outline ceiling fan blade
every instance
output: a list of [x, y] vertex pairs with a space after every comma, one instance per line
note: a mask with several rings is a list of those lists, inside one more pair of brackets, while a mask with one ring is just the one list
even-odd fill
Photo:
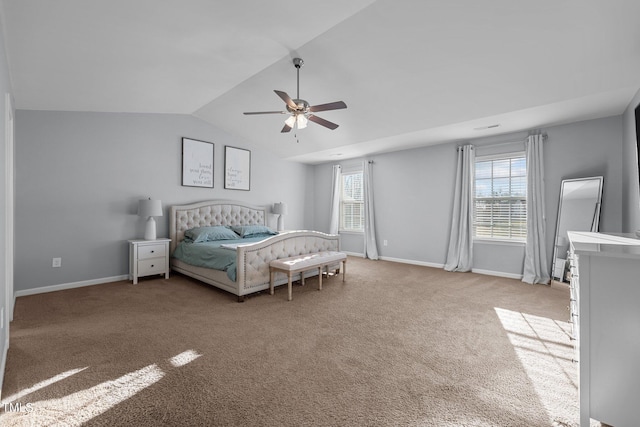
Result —
[[242, 114], [249, 115], [270, 114], [288, 114], [287, 112], [281, 111], [265, 111], [261, 112], [245, 112]]
[[297, 106], [289, 96], [288, 94], [282, 91], [274, 90], [274, 91], [290, 108], [294, 109], [294, 110], [298, 108]]
[[289, 132], [293, 129], [291, 127], [286, 124], [285, 124], [281, 131], [281, 133], [284, 133]]
[[338, 102], [326, 103], [328, 104], [323, 104], [312, 106], [309, 109], [310, 112], [315, 112], [332, 110], [343, 109], [347, 108], [346, 104], [342, 101], [336, 101]]
[[328, 128], [332, 130], [335, 130], [339, 125], [336, 124], [326, 120], [314, 115], [309, 115], [307, 116], [308, 120], [312, 121], [318, 124]]

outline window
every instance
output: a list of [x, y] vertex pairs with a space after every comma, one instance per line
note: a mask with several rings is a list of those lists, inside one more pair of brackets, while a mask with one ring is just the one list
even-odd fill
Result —
[[506, 155], [476, 158], [475, 165], [474, 229], [474, 237], [482, 239], [522, 240], [526, 239], [526, 158], [524, 153], [512, 153]]
[[340, 231], [364, 232], [364, 213], [363, 190], [363, 174], [361, 170], [360, 172], [342, 173], [341, 178], [340, 215]]

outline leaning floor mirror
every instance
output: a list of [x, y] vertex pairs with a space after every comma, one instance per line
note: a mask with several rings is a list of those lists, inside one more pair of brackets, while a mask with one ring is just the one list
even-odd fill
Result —
[[569, 248], [568, 231], [598, 231], [600, 217], [603, 183], [603, 176], [574, 179], [566, 179], [562, 181], [561, 187], [554, 247], [552, 274], [552, 279], [560, 281], [567, 281], [568, 266], [566, 261]]

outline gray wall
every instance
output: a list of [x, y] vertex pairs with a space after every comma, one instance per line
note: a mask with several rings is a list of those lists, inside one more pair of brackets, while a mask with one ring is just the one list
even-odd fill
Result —
[[[279, 160], [269, 153], [248, 145], [196, 118], [180, 115], [51, 112], [18, 110], [16, 114], [16, 216], [15, 291], [126, 275], [128, 271], [127, 239], [141, 237], [144, 223], [135, 213], [138, 198], [151, 197], [163, 200], [166, 215], [158, 220], [158, 236], [168, 235], [168, 205], [221, 198], [267, 205], [280, 200], [289, 204], [289, 214], [285, 219], [286, 228], [328, 229], [328, 205], [331, 166], [327, 164], [314, 167]], [[374, 156], [373, 179], [379, 251], [383, 257], [435, 265], [444, 263], [447, 250], [455, 170], [455, 144], [450, 143]], [[597, 175], [605, 176], [602, 231], [620, 231], [622, 227], [622, 120], [620, 116], [545, 129], [549, 137], [545, 147], [548, 243], [550, 260], [561, 179]], [[205, 189], [180, 186], [182, 136], [215, 142], [215, 189]], [[476, 244], [474, 269], [521, 275], [524, 252], [523, 245]], [[252, 149], [252, 179], [250, 192], [223, 190], [223, 151], [225, 144]], [[342, 248], [350, 252], [362, 253], [361, 235], [343, 235]], [[472, 141], [477, 146], [524, 138], [525, 133]], [[62, 268], [51, 268], [52, 257], [62, 257]]]
[[[6, 140], [5, 117], [6, 113], [5, 100], [5, 94], [12, 94], [8, 66], [6, 56], [4, 38], [4, 32], [2, 26], [2, 21], [0, 18], [0, 163], [1, 167], [0, 180], [0, 291], [0, 306], [6, 317], [8, 317], [6, 294], [7, 288], [6, 275], [7, 269], [6, 260], [5, 241], [6, 237], [5, 228], [7, 199], [6, 188], [6, 177], [5, 173], [7, 141]], [[7, 318], [2, 320], [3, 326], [0, 331], [0, 375], [4, 373], [5, 352], [7, 351], [8, 335]], [[0, 378], [0, 390], [2, 383], [2, 378]]]
[[[406, 260], [428, 262], [443, 262], [447, 248], [449, 226], [451, 219], [455, 173], [451, 166], [455, 164], [456, 158], [455, 145], [443, 144], [421, 149], [409, 150], [373, 156], [372, 177], [374, 192], [374, 204], [379, 253], [383, 256]], [[331, 193], [331, 164], [316, 165], [316, 196], [320, 206], [328, 206], [328, 198]], [[341, 239], [342, 249], [349, 252], [363, 253], [363, 242], [362, 235], [348, 234]], [[319, 230], [327, 231], [329, 226], [329, 209], [318, 209], [316, 226]], [[354, 161], [346, 161], [343, 165], [350, 165]], [[388, 246], [383, 246], [383, 240], [387, 240]]]
[[[16, 249], [15, 290], [19, 291], [53, 285], [96, 280], [128, 274], [128, 252], [127, 239], [140, 238], [144, 232], [144, 221], [136, 215], [137, 199], [149, 197], [162, 200], [166, 216], [157, 219], [157, 236], [168, 236], [168, 206], [173, 205], [212, 199], [229, 199], [261, 205], [282, 201], [290, 206], [285, 221], [286, 228], [312, 228], [313, 217], [307, 218], [314, 195], [309, 193], [313, 171], [311, 166], [279, 160], [269, 153], [252, 147], [199, 119], [184, 115], [88, 113], [17, 110], [16, 115]], [[181, 187], [181, 137], [186, 137], [215, 143], [214, 189]], [[223, 188], [224, 145], [251, 149], [251, 191], [227, 190]], [[52, 268], [52, 257], [62, 257], [62, 268]]]
[[[428, 147], [372, 156], [368, 158], [374, 160], [373, 173], [376, 227], [379, 253], [382, 257], [419, 263], [439, 265], [444, 264], [447, 250], [455, 175], [455, 143], [449, 143]], [[603, 175], [605, 181], [601, 225], [601, 231], [621, 231], [622, 224], [622, 116], [606, 118], [552, 127], [542, 130], [549, 136], [545, 145], [545, 185], [548, 259], [551, 261], [561, 179]], [[482, 242], [474, 245], [474, 269], [511, 275], [522, 275], [524, 244], [499, 244]], [[319, 206], [328, 205], [331, 181], [331, 164], [315, 166], [315, 192]], [[468, 141], [479, 147], [526, 139], [526, 132]], [[342, 243], [342, 249], [362, 254], [362, 236], [349, 235]], [[317, 209], [315, 228], [327, 231], [329, 223], [328, 209]], [[389, 242], [386, 247], [381, 244], [385, 239]], [[512, 146], [505, 144], [505, 149], [510, 150]], [[495, 152], [500, 146], [490, 149]]]
[[635, 110], [636, 106], [640, 103], [640, 90], [630, 103], [623, 116], [623, 136], [624, 140], [623, 145], [623, 232], [634, 232], [640, 229], [640, 196], [638, 170], [638, 157], [636, 137]]

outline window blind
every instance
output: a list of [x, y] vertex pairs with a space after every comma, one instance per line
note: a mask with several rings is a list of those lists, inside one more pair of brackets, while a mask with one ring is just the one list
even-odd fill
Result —
[[512, 239], [519, 240], [526, 240], [526, 158], [524, 152], [497, 157], [485, 158], [478, 158], [475, 163], [474, 236], [478, 238]]
[[364, 231], [364, 213], [363, 190], [363, 175], [361, 171], [354, 173], [343, 173], [341, 182], [342, 184], [340, 218], [340, 228], [344, 231]]

